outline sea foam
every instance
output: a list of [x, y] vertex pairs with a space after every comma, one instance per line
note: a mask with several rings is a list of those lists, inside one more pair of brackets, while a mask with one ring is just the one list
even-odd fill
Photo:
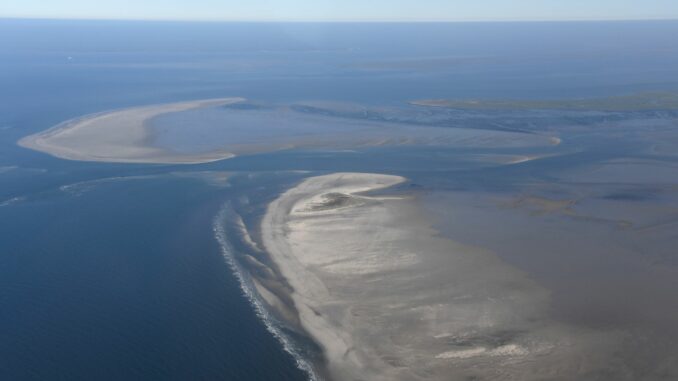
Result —
[[294, 359], [298, 368], [303, 371], [308, 375], [310, 381], [323, 381], [317, 374], [312, 365], [302, 354], [300, 350], [297, 346], [284, 332], [282, 328], [283, 324], [270, 313], [255, 288], [252, 280], [249, 274], [240, 264], [235, 257], [234, 249], [227, 239], [226, 222], [231, 215], [235, 214], [229, 202], [224, 204], [215, 217], [213, 223], [213, 229], [215, 236], [221, 248], [223, 256], [239, 283], [242, 293], [252, 305], [257, 316], [264, 324], [266, 328], [282, 345], [284, 350], [291, 355]]

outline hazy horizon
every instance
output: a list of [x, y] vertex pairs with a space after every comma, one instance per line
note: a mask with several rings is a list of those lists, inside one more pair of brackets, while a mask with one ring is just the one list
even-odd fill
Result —
[[76, 17], [44, 17], [0, 16], [0, 21], [18, 20], [53, 21], [87, 21], [114, 22], [118, 21], [141, 22], [166, 22], [189, 23], [307, 23], [311, 24], [316, 23], [334, 23], [379, 24], [383, 23], [404, 24], [413, 24], [482, 23], [566, 23], [589, 22], [671, 22], [678, 21], [678, 16], [672, 17], [642, 18], [615, 18], [605, 19], [601, 18], [559, 19], [475, 19], [471, 20], [441, 19], [422, 20], [388, 19], [381, 20], [377, 19], [260, 19], [191, 19], [169, 18], [108, 18], [84, 17], [80, 18]]
[[47, 5], [37, 0], [28, 0], [0, 5], [0, 19], [70, 19], [115, 20], [208, 21], [275, 22], [494, 22], [547, 21], [609, 21], [678, 20], [678, 4], [667, 0], [658, 0], [651, 3], [632, 4], [609, 0], [601, 0], [593, 3], [578, 1], [563, 2], [558, 0], [524, 1], [520, 4], [507, 0], [488, 0], [479, 5], [457, 1], [428, 0], [416, 3], [404, 0], [385, 1], [380, 0], [367, 3], [351, 0], [339, 3], [329, 0], [318, 1], [309, 4], [301, 0], [255, 0], [245, 4], [231, 1], [197, 0], [187, 4], [179, 0], [160, 1], [152, 0], [141, 2], [101, 2], [93, 3], [80, 0], [67, 0], [54, 4]]

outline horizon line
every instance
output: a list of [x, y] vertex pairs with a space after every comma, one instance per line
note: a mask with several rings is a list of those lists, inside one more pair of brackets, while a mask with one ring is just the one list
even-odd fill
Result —
[[86, 17], [54, 17], [0, 16], [0, 21], [9, 20], [46, 21], [123, 21], [146, 22], [175, 22], [198, 23], [432, 23], [519, 23], [523, 22], [528, 23], [553, 22], [641, 22], [664, 21], [678, 21], [678, 17], [621, 18], [574, 18], [552, 19], [418, 19], [414, 20], [402, 19], [222, 19], [200, 18], [191, 19], [169, 18], [130, 18]]

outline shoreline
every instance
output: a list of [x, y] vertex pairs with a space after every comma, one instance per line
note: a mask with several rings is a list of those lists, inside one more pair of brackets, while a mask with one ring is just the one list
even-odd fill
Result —
[[46, 130], [21, 138], [16, 144], [22, 147], [45, 153], [61, 159], [80, 161], [122, 163], [171, 164], [192, 164], [207, 163], [234, 157], [233, 152], [219, 151], [195, 154], [183, 154], [151, 146], [152, 134], [149, 130], [148, 120], [164, 114], [201, 108], [225, 105], [244, 101], [244, 98], [220, 98], [213, 99], [134, 107], [117, 110], [100, 112], [82, 116], [62, 122]]
[[532, 99], [472, 99], [454, 98], [420, 99], [408, 101], [410, 105], [421, 107], [443, 108], [463, 110], [490, 110], [513, 111], [545, 111], [578, 112], [598, 111], [603, 112], [634, 112], [672, 110], [678, 110], [678, 94], [670, 91], [643, 91], [629, 94], [603, 97], [540, 100]]
[[[303, 289], [303, 293], [312, 293], [311, 298], [324, 299], [329, 292], [319, 279], [315, 279], [311, 276], [304, 276], [303, 265], [297, 262], [289, 253], [285, 253], [285, 249], [280, 247], [275, 231], [284, 227], [287, 215], [300, 199], [294, 195], [295, 191], [306, 186], [309, 182], [325, 176], [319, 176], [304, 180], [295, 187], [287, 191], [269, 205], [262, 221], [262, 243], [270, 258], [275, 264], [280, 276], [291, 286], [290, 296], [294, 304], [294, 309], [297, 314], [297, 323], [322, 350], [323, 364], [315, 364], [316, 371], [327, 375], [327, 379], [334, 379], [333, 363], [339, 358], [350, 352], [353, 345], [351, 338], [334, 328], [330, 324], [319, 317], [318, 313], [307, 299], [309, 295], [302, 296], [299, 292]], [[351, 186], [338, 188], [343, 192], [354, 194], [378, 190], [391, 187], [407, 180], [398, 176], [364, 174], [362, 180], [368, 180], [366, 184], [358, 184]], [[267, 299], [258, 286], [257, 291], [269, 307], [275, 310], [275, 300]], [[326, 175], [332, 177], [351, 176], [362, 176], [358, 174], [340, 174]], [[349, 366], [355, 366], [357, 370], [361, 368], [359, 363], [354, 358]], [[317, 190], [323, 190], [323, 184], [318, 184]], [[318, 200], [315, 198], [310, 198], [310, 204]]]
[[[275, 309], [262, 291], [264, 291], [255, 277], [246, 269], [243, 266], [235, 256], [235, 251], [229, 242], [227, 230], [225, 225], [229, 219], [227, 216], [232, 212], [228, 203], [219, 210], [213, 220], [213, 231], [227, 265], [234, 275], [239, 285], [243, 295], [253, 307], [255, 313], [264, 325], [266, 329], [273, 337], [279, 341], [284, 351], [288, 353], [295, 361], [297, 367], [309, 376], [309, 381], [322, 381], [309, 359], [305, 358], [295, 344], [283, 331], [281, 327], [284, 323], [280, 322], [275, 315]], [[272, 308], [274, 312], [269, 311]]]
[[[66, 160], [118, 163], [174, 164], [196, 164], [213, 162], [234, 157], [238, 155], [279, 151], [289, 149], [353, 149], [366, 147], [401, 146], [486, 148], [551, 147], [561, 143], [557, 138], [533, 133], [472, 128], [417, 125], [345, 118], [297, 113], [288, 108], [272, 108], [254, 112], [248, 111], [218, 113], [211, 110], [193, 115], [193, 119], [179, 119], [164, 126], [155, 123], [156, 118], [163, 115], [242, 102], [245, 98], [222, 98], [145, 106], [99, 112], [70, 119], [48, 129], [22, 138], [17, 142], [19, 146]], [[182, 151], [182, 143], [199, 147], [196, 151]], [[163, 139], [175, 140], [174, 144], [164, 145]]]
[[[621, 337], [613, 332], [597, 332], [566, 324], [549, 317], [550, 293], [518, 269], [503, 261], [494, 253], [447, 239], [436, 230], [430, 217], [422, 211], [415, 194], [379, 196], [373, 193], [408, 181], [400, 176], [359, 173], [336, 173], [307, 178], [270, 203], [261, 222], [261, 243], [281, 279], [289, 286], [282, 290], [292, 299], [295, 322], [321, 350], [321, 357], [313, 367], [330, 381], [447, 381], [451, 379], [472, 379], [537, 381], [551, 371], [554, 380], [568, 379], [582, 367], [596, 370], [596, 356], [581, 359], [581, 353], [604, 353], [610, 343], [618, 343]], [[276, 311], [275, 300], [266, 300], [267, 290], [256, 291], [269, 308]], [[571, 369], [558, 369], [563, 362], [581, 364]], [[496, 367], [497, 363], [521, 366]]]

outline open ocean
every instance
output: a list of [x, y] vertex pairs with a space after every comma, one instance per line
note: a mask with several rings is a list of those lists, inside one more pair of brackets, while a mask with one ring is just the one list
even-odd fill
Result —
[[[413, 173], [444, 168], [445, 163], [431, 159], [415, 163], [388, 149], [366, 149], [358, 153], [284, 152], [247, 156], [210, 164], [190, 166], [113, 164], [64, 161], [14, 145], [18, 139], [79, 115], [130, 106], [217, 97], [239, 96], [271, 103], [324, 100], [389, 106], [420, 98], [497, 98], [551, 99], [618, 95], [653, 90], [678, 91], [678, 22], [484, 23], [436, 24], [193, 23], [147, 22], [16, 20], [0, 19], [0, 380], [304, 380], [308, 378], [261, 318], [228, 260], [228, 237], [220, 234], [217, 216], [229, 201], [249, 197], [253, 216], [279, 191], [299, 178], [298, 170], [388, 171]], [[227, 172], [234, 180], [227, 183], [214, 172]]]

